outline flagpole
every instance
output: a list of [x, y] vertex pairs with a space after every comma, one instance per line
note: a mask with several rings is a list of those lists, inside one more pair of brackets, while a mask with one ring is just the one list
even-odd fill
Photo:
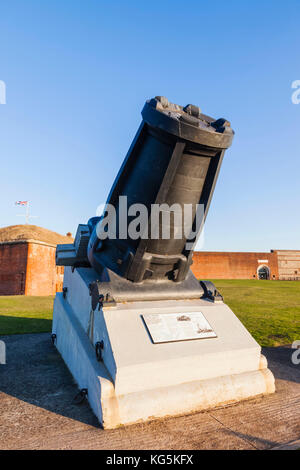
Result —
[[27, 201], [26, 208], [26, 217], [25, 215], [26, 224], [28, 224], [29, 220], [29, 201]]
[[30, 215], [30, 202], [28, 201], [19, 201], [14, 204], [19, 205], [26, 205], [25, 214], [17, 214], [17, 216], [25, 217], [25, 224], [29, 225], [29, 220], [32, 218], [36, 218], [37, 216]]

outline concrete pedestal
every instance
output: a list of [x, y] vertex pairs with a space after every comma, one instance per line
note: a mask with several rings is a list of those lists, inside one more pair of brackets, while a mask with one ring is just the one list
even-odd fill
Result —
[[[70, 268], [65, 268], [64, 286], [68, 289], [65, 298], [60, 293], [56, 295], [54, 306], [53, 331], [56, 335], [56, 345], [79, 387], [88, 389], [88, 401], [104, 428], [112, 428], [120, 425], [149, 420], [157, 417], [172, 416], [206, 409], [243, 400], [258, 395], [275, 392], [274, 378], [267, 366], [267, 361], [261, 354], [261, 348], [226, 304], [201, 300], [161, 301], [121, 303], [92, 312], [88, 285], [98, 278], [94, 270], [86, 268], [75, 269], [73, 273]], [[213, 338], [153, 344], [141, 315], [152, 313], [165, 314], [195, 312], [201, 311], [218, 336]], [[103, 362], [98, 362], [95, 353], [95, 343], [103, 340]]]

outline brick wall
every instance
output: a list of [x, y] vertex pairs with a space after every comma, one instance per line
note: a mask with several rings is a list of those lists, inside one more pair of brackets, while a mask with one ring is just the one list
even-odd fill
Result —
[[278, 259], [278, 263], [279, 279], [284, 280], [300, 280], [300, 250], [277, 250], [273, 252], [276, 253]]
[[26, 282], [25, 295], [54, 295], [58, 291], [62, 289], [63, 273], [63, 268], [59, 267], [56, 267], [55, 256], [56, 246], [53, 246], [37, 242], [28, 242], [28, 256], [26, 274]]
[[199, 279], [252, 279], [257, 278], [257, 271], [259, 266], [268, 266], [270, 271], [270, 279], [278, 279], [278, 269], [277, 254], [274, 252], [267, 253], [233, 252], [195, 252], [193, 258], [193, 263], [191, 268], [195, 276]]
[[56, 246], [47, 244], [40, 242], [29, 241], [27, 242], [9, 242], [0, 244], [0, 295], [32, 295], [36, 296], [53, 295], [58, 291], [62, 290], [64, 267], [56, 266], [55, 261], [55, 256]]
[[[64, 268], [55, 264], [55, 256], [56, 246], [41, 242], [29, 241], [27, 242], [9, 242], [0, 244], [0, 295], [54, 295], [56, 291], [62, 291]], [[290, 250], [275, 250], [269, 253], [262, 252], [251, 253], [247, 252], [195, 252], [193, 258], [193, 264], [191, 268], [196, 277], [200, 279], [252, 279], [257, 278], [257, 271], [260, 266], [268, 266], [271, 279], [300, 280], [300, 251]]]
[[25, 281], [27, 261], [27, 255], [28, 247], [27, 243], [13, 243], [0, 244], [0, 295], [20, 295], [25, 293]]

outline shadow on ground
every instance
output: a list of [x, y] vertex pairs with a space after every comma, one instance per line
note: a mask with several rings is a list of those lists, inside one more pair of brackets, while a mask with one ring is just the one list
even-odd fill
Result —
[[52, 412], [96, 427], [100, 427], [98, 421], [92, 412], [87, 402], [77, 405], [73, 403], [73, 399], [78, 392], [77, 386], [59, 354], [51, 341], [51, 337], [50, 333], [44, 333], [40, 334], [29, 334], [23, 335], [1, 336], [0, 339], [6, 343], [6, 365], [0, 365], [0, 393], [3, 392], [8, 395], [19, 399]]
[[6, 343], [7, 365], [0, 365], [0, 448], [95, 449], [256, 449], [265, 449], [275, 447], [283, 443], [299, 438], [299, 422], [300, 413], [299, 400], [300, 366], [292, 364], [291, 357], [294, 350], [290, 348], [264, 348], [263, 352], [277, 381], [277, 393], [267, 397], [260, 397], [228, 407], [220, 408], [206, 412], [164, 419], [106, 431], [102, 431], [87, 402], [77, 405], [72, 402], [79, 389], [51, 341], [49, 333], [36, 334], [1, 336], [0, 339]]
[[300, 383], [300, 374], [296, 372], [300, 372], [300, 365], [294, 364], [292, 360], [292, 355], [297, 350], [290, 348], [292, 347], [273, 347], [263, 348], [262, 352], [267, 359], [272, 370], [272, 365], [274, 364], [285, 366], [283, 367], [276, 367], [276, 379], [280, 379], [292, 382]]
[[[274, 447], [281, 445], [281, 443], [276, 441], [262, 438], [248, 434], [243, 433], [238, 431], [234, 431], [235, 436], [239, 437], [241, 439], [246, 442], [251, 444], [252, 445], [254, 449], [258, 449], [263, 448], [271, 449]], [[230, 429], [226, 429], [228, 430], [224, 430], [224, 433], [231, 435], [233, 431]]]

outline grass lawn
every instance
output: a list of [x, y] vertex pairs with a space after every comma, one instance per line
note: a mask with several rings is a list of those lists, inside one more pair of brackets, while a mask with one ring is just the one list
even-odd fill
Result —
[[0, 296], [0, 335], [46, 332], [50, 332], [52, 323], [53, 300], [53, 296], [42, 297], [18, 296]]
[[[255, 338], [263, 346], [275, 346], [289, 344], [300, 337], [300, 282], [294, 281], [269, 281], [247, 280], [215, 280], [213, 281], [224, 297], [225, 301]], [[1, 296], [0, 301], [0, 335], [45, 332], [51, 332], [53, 297]]]
[[278, 346], [292, 343], [296, 339], [300, 339], [300, 281], [273, 281], [251, 280], [219, 280], [213, 281], [223, 296], [225, 301], [230, 307], [258, 342], [263, 346]]

